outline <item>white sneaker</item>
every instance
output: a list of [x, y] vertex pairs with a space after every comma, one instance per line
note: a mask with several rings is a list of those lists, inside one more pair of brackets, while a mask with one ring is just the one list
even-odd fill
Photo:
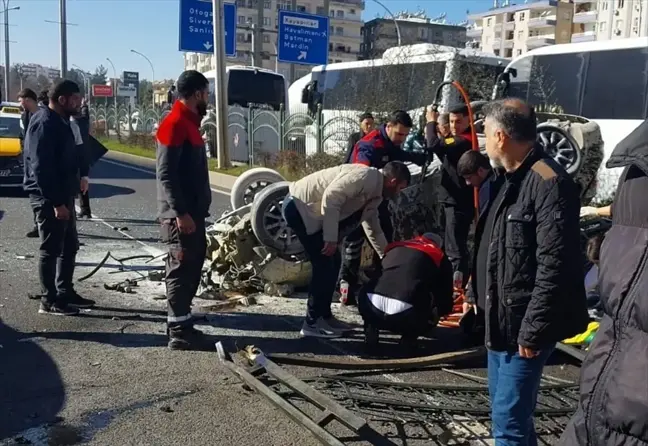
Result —
[[303, 325], [300, 331], [300, 335], [303, 337], [313, 337], [330, 339], [342, 337], [340, 336], [343, 334], [335, 330], [331, 327], [321, 318], [311, 325], [304, 321]]

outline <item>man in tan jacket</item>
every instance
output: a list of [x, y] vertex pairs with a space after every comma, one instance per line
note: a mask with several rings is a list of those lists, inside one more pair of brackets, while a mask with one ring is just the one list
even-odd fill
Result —
[[322, 170], [290, 184], [289, 193], [283, 204], [283, 214], [288, 225], [300, 240], [312, 264], [312, 277], [310, 285], [306, 319], [300, 333], [304, 336], [328, 338], [340, 337], [345, 330], [343, 324], [333, 318], [330, 308], [340, 266], [339, 242], [362, 223], [368, 239], [378, 254], [382, 257], [387, 241], [379, 223], [378, 207], [384, 198], [394, 197], [409, 184], [411, 176], [406, 164], [394, 160], [380, 170], [359, 164], [346, 164]]

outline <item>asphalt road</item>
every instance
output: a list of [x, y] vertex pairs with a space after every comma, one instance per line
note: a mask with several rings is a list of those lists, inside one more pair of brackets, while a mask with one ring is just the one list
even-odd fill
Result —
[[[173, 352], [166, 349], [164, 287], [160, 282], [141, 281], [133, 295], [106, 290], [104, 286], [143, 275], [150, 269], [159, 269], [159, 263], [146, 264], [142, 258], [127, 262], [126, 272], [114, 258], [162, 254], [156, 217], [155, 174], [148, 169], [105, 160], [93, 168], [90, 193], [94, 219], [78, 222], [82, 246], [77, 259], [77, 279], [89, 274], [109, 251], [112, 257], [95, 275], [76, 284], [78, 292], [97, 301], [97, 307], [76, 317], [57, 317], [38, 315], [36, 302], [26, 296], [38, 291], [36, 263], [38, 240], [24, 238], [33, 218], [25, 197], [0, 189], [0, 445], [26, 444], [56, 446], [76, 444], [105, 445], [221, 445], [226, 446], [293, 445], [306, 446], [319, 444], [295, 423], [244, 386], [220, 365], [214, 352]], [[259, 304], [225, 313], [205, 315], [198, 326], [234, 351], [253, 344], [268, 352], [309, 353], [336, 356], [358, 355], [361, 351], [360, 330], [349, 339], [329, 342], [298, 338], [304, 307], [303, 298], [258, 297]], [[395, 381], [456, 382], [456, 377], [430, 370], [383, 377]], [[560, 360], [546, 372], [561, 379], [574, 380], [578, 369]], [[214, 192], [211, 212], [216, 217], [228, 209], [229, 196]], [[443, 334], [440, 339], [426, 343], [429, 353], [452, 348], [452, 335]], [[397, 443], [414, 445], [433, 444], [421, 435]], [[316, 374], [322, 371], [291, 367], [290, 371], [300, 376]], [[483, 363], [467, 364], [470, 372], [484, 377]], [[359, 323], [357, 316], [336, 310], [341, 318]], [[196, 306], [212, 303], [198, 300]]]

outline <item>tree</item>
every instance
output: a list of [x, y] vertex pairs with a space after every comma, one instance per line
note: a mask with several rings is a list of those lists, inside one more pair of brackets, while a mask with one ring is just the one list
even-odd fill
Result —
[[140, 79], [138, 95], [139, 104], [142, 105], [148, 106], [152, 103], [153, 95], [153, 86], [151, 82], [145, 79], [141, 80]]
[[108, 71], [103, 65], [99, 65], [95, 70], [94, 74], [92, 74], [90, 81], [91, 84], [100, 84], [105, 85], [107, 81], [108, 77], [107, 75]]
[[86, 92], [85, 77], [83, 76], [89, 77], [89, 75], [79, 70], [75, 69], [70, 69], [67, 74], [67, 79], [71, 80], [78, 84], [81, 90], [82, 95], [86, 96]]
[[50, 79], [45, 76], [41, 75], [39, 75], [36, 80], [37, 88], [39, 89], [35, 90], [39, 92], [41, 91], [49, 89], [52, 83]]

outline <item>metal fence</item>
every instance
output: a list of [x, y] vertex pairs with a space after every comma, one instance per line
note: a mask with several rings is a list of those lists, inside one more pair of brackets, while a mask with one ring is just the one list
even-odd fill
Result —
[[[355, 112], [345, 111], [319, 111], [313, 115], [305, 113], [289, 113], [283, 110], [279, 111], [231, 106], [228, 115], [228, 129], [227, 136], [231, 161], [253, 164], [259, 164], [261, 158], [275, 155], [284, 151], [295, 152], [306, 157], [319, 153], [325, 153], [333, 155], [344, 153], [348, 139], [351, 133], [358, 131], [358, 124]], [[101, 106], [91, 106], [91, 121], [96, 132], [108, 135], [153, 134], [160, 122], [169, 112], [169, 108], [153, 108], [149, 106]], [[214, 112], [210, 110], [202, 122], [201, 129], [208, 149], [215, 157], [216, 123]]]

